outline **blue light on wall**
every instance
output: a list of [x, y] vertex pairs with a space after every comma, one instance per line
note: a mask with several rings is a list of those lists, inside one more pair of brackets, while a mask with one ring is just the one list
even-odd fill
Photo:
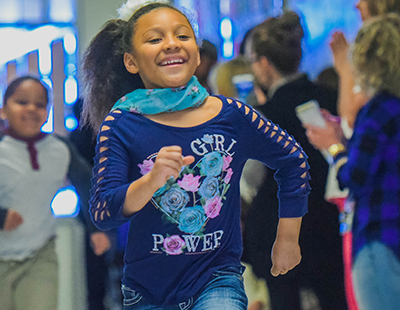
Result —
[[64, 84], [64, 92], [65, 104], [71, 106], [69, 105], [74, 105], [78, 97], [78, 84], [76, 78], [73, 76], [68, 76], [65, 81]]
[[[76, 79], [77, 47], [77, 37], [75, 24], [76, 20], [76, 0], [1, 0], [0, 21], [0, 42], [13, 42], [0, 50], [0, 68], [11, 63], [15, 63], [16, 75], [19, 76], [30, 73], [30, 59], [29, 54], [38, 52], [38, 72], [41, 78], [52, 90], [53, 57], [52, 53], [53, 43], [62, 40], [64, 49], [64, 69], [66, 77], [64, 83], [67, 89], [64, 91], [65, 117], [71, 114], [71, 109], [78, 96], [78, 87]], [[49, 118], [41, 129], [46, 132], [52, 132], [54, 128], [53, 121], [54, 117], [52, 107], [49, 112]], [[8, 80], [7, 73], [0, 75], [0, 89], [5, 89]], [[57, 90], [62, 85], [56, 85]]]
[[38, 67], [40, 75], [46, 78], [50, 76], [52, 72], [52, 52], [50, 44], [44, 44], [43, 46], [38, 49]]
[[[54, 130], [54, 115], [53, 100], [50, 100], [50, 104], [51, 104], [49, 109], [48, 118], [46, 122], [44, 124], [41, 129], [42, 131], [48, 133], [52, 133]], [[43, 77], [42, 80], [50, 89], [53, 89], [53, 84], [52, 80], [48, 77]]]
[[76, 117], [72, 115], [70, 115], [65, 117], [65, 128], [69, 131], [74, 131], [79, 126], [78, 121]]
[[54, 111], [53, 106], [51, 106], [49, 112], [47, 121], [43, 125], [41, 129], [44, 132], [48, 133], [52, 133], [54, 130]]
[[78, 121], [74, 115], [73, 111], [73, 107], [76, 102], [78, 98], [78, 83], [76, 75], [77, 73], [77, 65], [76, 67], [77, 59], [77, 37], [75, 33], [71, 31], [64, 36], [63, 41], [63, 46], [65, 53], [64, 72], [66, 76], [64, 83], [64, 100], [65, 104], [64, 109], [64, 124], [67, 131], [74, 131], [78, 126]]
[[77, 49], [77, 39], [75, 35], [71, 32], [72, 33], [67, 33], [64, 37], [63, 44], [65, 52], [69, 55], [73, 55], [76, 53]]
[[79, 201], [79, 197], [74, 187], [72, 186], [68, 186], [62, 188], [58, 190], [51, 203], [51, 207], [54, 217], [73, 217], [77, 216], [80, 210]]
[[233, 36], [233, 30], [232, 21], [229, 17], [225, 17], [221, 19], [220, 26], [220, 33], [223, 40], [222, 47], [223, 52], [222, 54], [223, 58], [228, 59], [232, 58], [234, 53]]
[[[38, 69], [41, 79], [53, 90], [53, 84], [52, 80], [53, 64], [52, 45], [54, 41], [63, 40], [64, 58], [64, 70], [66, 77], [64, 81], [64, 90], [65, 117], [72, 114], [72, 107], [75, 103], [78, 97], [78, 84], [76, 75], [77, 71], [77, 38], [75, 29], [72, 27], [59, 27], [55, 25], [46, 25], [31, 29], [28, 27], [0, 27], [0, 39], [4, 42], [8, 42], [13, 41], [14, 43], [6, 48], [0, 50], [0, 67], [4, 67], [8, 63], [12, 61], [16, 61], [16, 69], [18, 75], [22, 75], [27, 74], [29, 70], [28, 61], [28, 54], [38, 51]], [[54, 127], [53, 121], [54, 117], [52, 108], [49, 112], [49, 117], [42, 130], [49, 133], [54, 131]], [[70, 125], [66, 130], [70, 131]]]

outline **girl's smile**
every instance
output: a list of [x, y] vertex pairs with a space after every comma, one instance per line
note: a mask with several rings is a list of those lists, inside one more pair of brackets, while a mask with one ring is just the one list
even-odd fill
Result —
[[124, 57], [125, 66], [129, 72], [139, 74], [146, 88], [172, 88], [184, 85], [190, 80], [200, 62], [199, 51], [193, 31], [187, 19], [180, 12], [167, 8], [156, 9], [140, 17], [136, 25], [132, 41], [134, 48], [132, 53], [126, 53]]

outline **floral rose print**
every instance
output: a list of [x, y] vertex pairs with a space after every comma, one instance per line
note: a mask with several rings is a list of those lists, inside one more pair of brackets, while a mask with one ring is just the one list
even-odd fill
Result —
[[195, 205], [197, 206], [186, 208], [184, 209], [181, 214], [178, 228], [182, 231], [188, 233], [194, 233], [200, 230], [203, 226], [205, 222], [206, 218], [203, 207], [198, 205]]
[[205, 175], [210, 176], [217, 176], [221, 173], [223, 165], [223, 160], [221, 155], [219, 152], [213, 151], [214, 152], [207, 153], [203, 158], [201, 162], [201, 170]]
[[173, 236], [165, 238], [163, 244], [164, 248], [166, 253], [170, 255], [178, 255], [184, 252], [182, 250], [185, 245], [185, 242], [177, 235], [173, 235]]
[[212, 199], [218, 193], [218, 189], [219, 183], [217, 178], [211, 176], [207, 176], [203, 181], [199, 189], [199, 192], [202, 197], [206, 199]]
[[[175, 224], [181, 232], [189, 234], [195, 234], [200, 236], [204, 233], [205, 225], [209, 220], [217, 218], [220, 214], [222, 209], [226, 194], [229, 189], [232, 176], [234, 172], [231, 166], [233, 159], [232, 155], [218, 149], [213, 150], [213, 145], [216, 141], [215, 135], [209, 134], [204, 134], [200, 140], [205, 144], [210, 144], [207, 147], [208, 152], [195, 163], [193, 167], [187, 166], [183, 166], [177, 178], [168, 179], [164, 186], [157, 190], [153, 195], [152, 200], [153, 204], [163, 212], [163, 220], [169, 223]], [[184, 241], [177, 235], [165, 237], [163, 242], [165, 254], [174, 255], [178, 255], [182, 253], [186, 245]], [[147, 174], [153, 168], [156, 155], [154, 154], [138, 166], [142, 175]]]
[[212, 144], [214, 142], [214, 138], [213, 135], [206, 134], [200, 139], [205, 143]]
[[216, 196], [212, 199], [207, 201], [204, 207], [205, 212], [208, 218], [214, 218], [218, 216], [222, 206], [222, 202], [220, 197], [218, 196]]
[[186, 191], [185, 191], [181, 189], [172, 187], [171, 189], [170, 189], [162, 196], [160, 204], [164, 211], [168, 213], [175, 213], [182, 210], [187, 204], [189, 201], [189, 197]]
[[192, 192], [197, 192], [200, 184], [199, 182], [200, 176], [193, 176], [193, 174], [185, 174], [182, 179], [183, 180], [178, 181], [178, 183], [184, 190]]
[[140, 172], [143, 176], [144, 175], [150, 172], [154, 165], [154, 162], [151, 160], [145, 160], [144, 159], [143, 164], [138, 164], [138, 167], [140, 168]]
[[135, 107], [131, 107], [129, 110], [130, 112], [140, 114], [136, 108]]
[[232, 161], [233, 158], [230, 156], [223, 156], [223, 166], [222, 170], [224, 170], [225, 171], [229, 166]]
[[230, 168], [226, 171], [227, 173], [224, 179], [224, 183], [228, 184], [230, 181], [231, 177], [233, 173], [233, 170]]

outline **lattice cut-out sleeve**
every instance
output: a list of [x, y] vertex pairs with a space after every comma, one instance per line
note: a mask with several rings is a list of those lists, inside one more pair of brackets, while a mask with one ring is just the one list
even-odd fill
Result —
[[277, 172], [273, 175], [279, 186], [278, 197], [280, 205], [280, 209], [279, 213], [280, 217], [301, 217], [307, 212], [308, 206], [308, 197], [310, 190], [309, 181], [310, 177], [307, 156], [297, 141], [278, 125], [265, 118], [251, 107], [233, 102], [229, 104], [240, 112], [241, 116], [237, 123], [242, 122], [240, 131], [241, 139], [247, 158], [258, 160]]
[[90, 204], [90, 214], [93, 222], [99, 229], [106, 230], [117, 227], [131, 219], [123, 217], [122, 212], [122, 207], [124, 203], [127, 190], [130, 184], [128, 177], [129, 158], [123, 145], [119, 138], [116, 126], [118, 118], [122, 116], [121, 112], [117, 110], [111, 112], [105, 119], [101, 125], [97, 140], [96, 155], [94, 159], [94, 163]]

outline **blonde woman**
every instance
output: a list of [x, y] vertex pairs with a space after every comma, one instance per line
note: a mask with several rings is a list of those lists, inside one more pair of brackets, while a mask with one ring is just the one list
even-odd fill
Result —
[[349, 188], [350, 192], [354, 199], [353, 248], [353, 277], [357, 301], [361, 310], [385, 310], [400, 309], [400, 158], [399, 154], [400, 136], [400, 19], [398, 14], [389, 14], [373, 18], [365, 24], [358, 34], [355, 43], [352, 60], [355, 71], [355, 80], [361, 87], [363, 93], [371, 99], [362, 107], [357, 116], [352, 137], [348, 143], [343, 143], [344, 139], [337, 127], [327, 120], [328, 125], [325, 130], [312, 126], [306, 126], [309, 139], [318, 149], [328, 149], [338, 170], [338, 179], [341, 186]]
[[[334, 59], [334, 66], [340, 78], [340, 88], [338, 106], [338, 111], [341, 117], [346, 121], [344, 125], [353, 128], [356, 116], [360, 108], [365, 104], [368, 99], [360, 90], [358, 86], [354, 81], [351, 65], [348, 59], [349, 45], [343, 33], [337, 30], [332, 36], [332, 40], [330, 44]], [[364, 22], [375, 16], [382, 15], [388, 13], [400, 13], [400, 0], [359, 0], [356, 6], [360, 13], [362, 21]]]

